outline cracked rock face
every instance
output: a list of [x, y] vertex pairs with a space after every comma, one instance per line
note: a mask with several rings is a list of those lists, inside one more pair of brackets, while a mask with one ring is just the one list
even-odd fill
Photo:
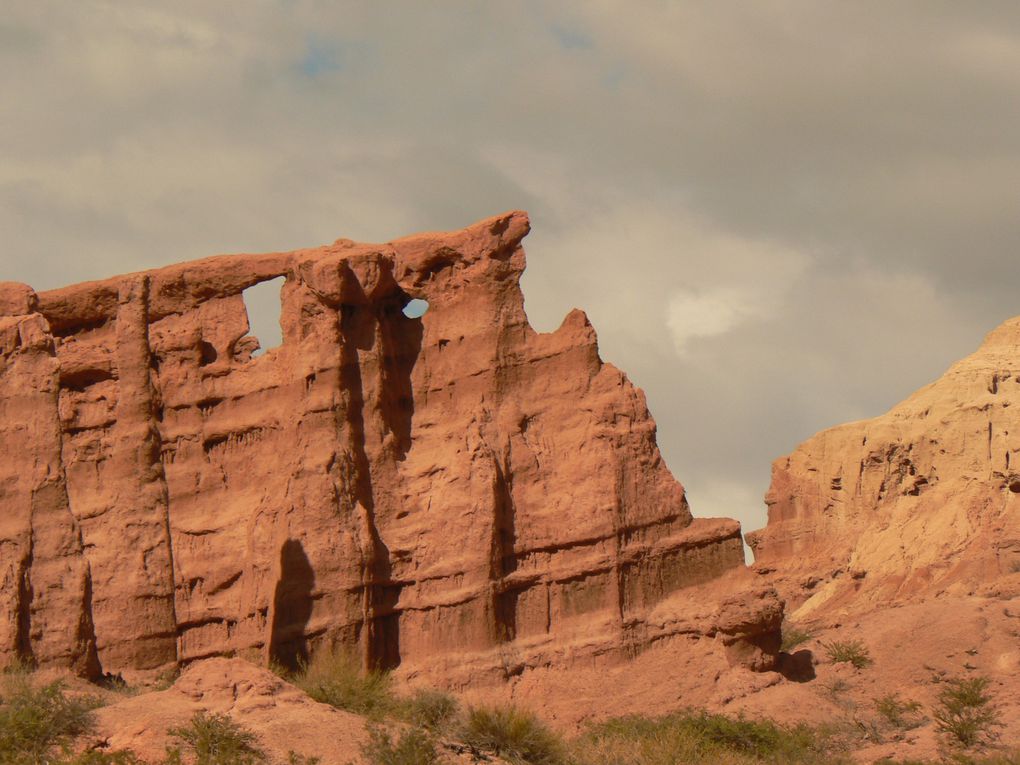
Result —
[[[347, 241], [295, 252], [218, 257], [37, 294], [24, 285], [0, 283], [0, 664], [18, 657], [83, 673], [153, 674], [179, 662], [238, 653], [293, 665], [322, 643], [357, 651], [367, 665], [435, 675], [509, 673], [530, 663], [566, 665], [577, 657], [640, 650], [634, 627], [665, 596], [743, 566], [738, 524], [724, 519], [692, 519], [682, 489], [661, 460], [643, 393], [598, 355], [595, 333], [583, 313], [574, 310], [555, 333], [538, 334], [528, 324], [518, 283], [524, 267], [525, 214], [514, 211], [454, 233], [423, 234], [376, 246]], [[242, 294], [249, 286], [282, 276], [282, 345], [256, 356]], [[427, 299], [430, 309], [418, 320], [401, 312], [411, 298]]]
[[773, 464], [772, 483], [768, 493], [769, 518], [767, 528], [747, 535], [759, 568], [773, 573], [785, 596], [806, 616], [819, 609], [856, 610], [943, 593], [961, 594], [989, 592], [1020, 571], [1020, 318], [1009, 320], [988, 335], [977, 352], [953, 365], [939, 380], [921, 389], [882, 417], [843, 425], [819, 433]]

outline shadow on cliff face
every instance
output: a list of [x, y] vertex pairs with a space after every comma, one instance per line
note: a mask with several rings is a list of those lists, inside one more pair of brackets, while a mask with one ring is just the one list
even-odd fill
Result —
[[309, 659], [308, 643], [305, 633], [312, 611], [312, 594], [315, 582], [314, 571], [300, 541], [289, 538], [281, 547], [280, 576], [275, 590], [269, 654], [272, 660], [293, 671]]
[[[390, 282], [388, 295], [371, 298], [366, 294], [353, 272], [349, 272], [339, 314], [339, 326], [341, 337], [341, 389], [347, 393], [346, 419], [350, 435], [349, 447], [351, 460], [345, 482], [354, 488], [353, 499], [365, 509], [365, 529], [372, 542], [372, 550], [367, 554], [365, 622], [368, 630], [368, 664], [377, 669], [392, 669], [400, 665], [400, 613], [397, 608], [401, 587], [393, 582], [391, 554], [376, 524], [376, 514], [389, 512], [394, 508], [376, 506], [374, 484], [380, 477], [372, 472], [387, 456], [402, 461], [411, 447], [412, 422], [414, 413], [413, 369], [421, 353], [424, 330], [421, 320], [402, 312], [413, 301], [392, 279], [392, 273], [381, 277]], [[384, 434], [366, 432], [364, 413], [366, 409], [378, 412], [385, 426]]]
[[[383, 307], [379, 321], [382, 345], [385, 405], [382, 409], [384, 421], [393, 435], [397, 459], [402, 460], [411, 447], [411, 434], [414, 409], [414, 394], [412, 384], [412, 372], [421, 352], [424, 330], [421, 319], [425, 312], [415, 302], [428, 305], [426, 301], [412, 299], [400, 289]], [[410, 313], [403, 312], [408, 308], [412, 309]]]

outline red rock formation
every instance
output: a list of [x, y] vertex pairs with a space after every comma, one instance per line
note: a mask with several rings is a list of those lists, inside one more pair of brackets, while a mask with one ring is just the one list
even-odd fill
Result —
[[921, 389], [882, 417], [843, 425], [819, 433], [773, 465], [773, 481], [768, 493], [769, 519], [766, 529], [747, 535], [759, 568], [774, 569], [785, 595], [797, 604], [806, 600], [802, 616], [822, 607], [858, 610], [948, 591], [952, 594], [987, 591], [1020, 572], [1020, 318], [1008, 321], [990, 334], [977, 352], [952, 366], [938, 381]]
[[[423, 234], [379, 246], [349, 242], [295, 252], [218, 257], [38, 294], [21, 285], [0, 286], [0, 491], [1, 661], [19, 655], [88, 672], [153, 672], [176, 662], [251, 650], [293, 664], [320, 642], [358, 647], [368, 664], [411, 671], [508, 671], [508, 650], [537, 662], [640, 649], [642, 615], [670, 593], [743, 566], [739, 528], [732, 520], [692, 520], [683, 492], [662, 461], [643, 395], [614, 367], [600, 361], [593, 329], [582, 312], [574, 310], [555, 333], [537, 334], [528, 324], [519, 287], [528, 222], [524, 213], [508, 213], [451, 234]], [[246, 287], [280, 276], [287, 277], [282, 292], [283, 345], [256, 357], [242, 295]], [[427, 298], [431, 310], [419, 321], [400, 311], [411, 297]]]
[[115, 699], [95, 712], [96, 730], [81, 742], [85, 748], [108, 752], [128, 749], [144, 762], [164, 762], [168, 748], [182, 748], [182, 741], [170, 734], [171, 730], [189, 727], [196, 713], [226, 716], [243, 729], [256, 735], [255, 745], [265, 753], [269, 763], [291, 763], [290, 751], [314, 759], [322, 765], [348, 765], [367, 762], [361, 751], [368, 738], [365, 719], [318, 702], [267, 670], [258, 668], [238, 658], [212, 658], [189, 667], [169, 689], [125, 698]]

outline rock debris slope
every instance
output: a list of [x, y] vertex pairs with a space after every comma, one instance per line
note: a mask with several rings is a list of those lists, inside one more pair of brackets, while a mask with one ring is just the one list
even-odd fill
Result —
[[[692, 519], [682, 488], [662, 462], [643, 394], [598, 354], [595, 334], [582, 311], [571, 312], [555, 333], [537, 334], [527, 322], [518, 281], [526, 263], [520, 243], [530, 228], [525, 213], [511, 212], [454, 233], [418, 235], [377, 246], [342, 240], [323, 248], [257, 255], [223, 256], [41, 293], [19, 284], [0, 284], [0, 662], [20, 657], [45, 665], [71, 666], [81, 673], [152, 674], [175, 663], [240, 653], [293, 665], [321, 643], [356, 649], [368, 665], [429, 673], [510, 673], [515, 666], [603, 654], [628, 655], [641, 648], [642, 616], [671, 593], [743, 567], [738, 523], [723, 519]], [[282, 345], [256, 356], [242, 293], [248, 286], [282, 276]], [[411, 298], [426, 298], [431, 308], [422, 319], [407, 319], [401, 310]]]
[[1020, 575], [1020, 318], [1014, 318], [990, 333], [977, 352], [953, 365], [938, 381], [925, 387], [881, 417], [842, 425], [819, 433], [773, 464], [772, 483], [765, 500], [769, 507], [768, 527], [748, 535], [759, 570], [775, 575], [784, 593], [807, 615], [819, 609], [863, 609], [937, 595], [993, 594]]

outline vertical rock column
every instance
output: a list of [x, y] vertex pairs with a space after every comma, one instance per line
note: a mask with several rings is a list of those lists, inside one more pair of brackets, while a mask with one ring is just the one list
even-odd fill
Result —
[[69, 509], [65, 478], [61, 460], [61, 433], [58, 415], [58, 363], [55, 357], [53, 338], [44, 317], [33, 311], [34, 293], [20, 285], [0, 285], [0, 665], [19, 660], [45, 666], [50, 664], [69, 667], [84, 675], [94, 675], [98, 668], [91, 620], [89, 568], [84, 558], [80, 530]]
[[104, 580], [101, 584], [102, 598], [96, 598], [95, 616], [100, 658], [104, 671], [114, 673], [131, 669], [150, 670], [177, 662], [172, 552], [169, 532], [167, 491], [160, 454], [161, 442], [156, 423], [157, 406], [150, 376], [150, 351], [148, 339], [148, 276], [128, 277], [120, 285], [116, 323], [116, 363], [118, 371], [118, 397], [110, 451], [110, 462], [104, 477], [116, 485], [108, 528], [114, 539], [102, 540]]

